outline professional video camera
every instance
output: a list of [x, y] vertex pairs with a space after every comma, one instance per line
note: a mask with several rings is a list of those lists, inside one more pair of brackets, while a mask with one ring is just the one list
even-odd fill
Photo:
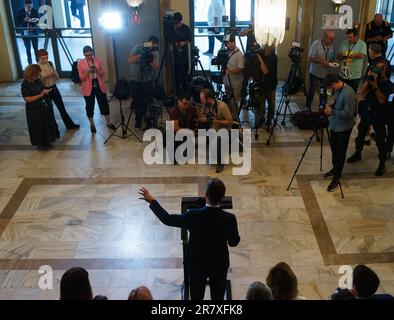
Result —
[[384, 68], [377, 66], [378, 67], [374, 67], [374, 70], [373, 68], [372, 73], [367, 76], [367, 79], [369, 82], [376, 81], [380, 75], [384, 72]]
[[200, 57], [200, 51], [198, 47], [195, 46], [191, 48], [191, 56], [195, 58], [195, 59], [199, 59]]
[[223, 46], [219, 51], [216, 57], [212, 59], [211, 64], [211, 65], [216, 66], [220, 66], [224, 69], [226, 68], [229, 60], [229, 53], [227, 49]]
[[154, 54], [152, 54], [156, 51], [158, 51], [158, 48], [154, 46], [152, 42], [144, 42], [142, 51], [141, 56], [141, 60], [144, 64], [149, 65], [154, 61]]
[[258, 57], [259, 54], [262, 57], [264, 57], [265, 51], [260, 45], [256, 43], [250, 49], [245, 55], [245, 60], [247, 64], [256, 65], [257, 65], [260, 63]]
[[293, 63], [300, 63], [302, 59], [301, 55], [304, 51], [304, 50], [301, 46], [301, 44], [297, 42], [293, 42], [288, 55], [292, 62]]
[[163, 32], [165, 40], [171, 42], [176, 42], [177, 40], [177, 33], [175, 29], [175, 22], [174, 18], [175, 12], [171, 11], [167, 12], [163, 19]]

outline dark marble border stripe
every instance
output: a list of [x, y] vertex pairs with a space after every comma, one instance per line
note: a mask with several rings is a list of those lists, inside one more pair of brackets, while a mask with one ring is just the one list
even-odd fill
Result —
[[114, 270], [159, 269], [179, 269], [183, 268], [183, 258], [153, 258], [151, 259], [24, 259], [14, 260], [0, 259], [0, 270], [37, 270], [42, 266], [47, 265], [51, 266], [54, 270], [66, 270], [73, 267], [82, 267], [91, 270]]
[[[394, 263], [394, 252], [371, 253], [349, 254], [338, 254], [334, 245], [325, 220], [312, 187], [311, 182], [318, 181], [322, 181], [322, 175], [313, 175], [306, 175], [298, 176], [297, 180], [301, 194], [317, 240], [325, 265], [348, 265], [365, 264], [388, 263]], [[345, 174], [343, 180], [343, 187], [346, 198], [346, 180], [352, 180], [356, 179], [360, 180], [377, 179], [372, 172], [361, 172], [356, 175], [351, 173]], [[389, 172], [383, 177], [378, 179], [394, 179], [394, 172]]]
[[[200, 196], [204, 195], [206, 183], [211, 178], [207, 177], [155, 177], [147, 178], [138, 177], [134, 178], [99, 178], [95, 179], [83, 178], [46, 178], [24, 179], [0, 215], [0, 237], [24, 200], [33, 185], [103, 185], [108, 184], [112, 185], [153, 184], [191, 184], [193, 183], [198, 185], [198, 192]], [[162, 259], [43, 259], [20, 259], [16, 260], [4, 259], [0, 259], [0, 270], [35, 270], [44, 265], [49, 265], [56, 270], [65, 270], [77, 266], [92, 270], [133, 269], [179, 269], [183, 268], [183, 259], [179, 258], [164, 258]], [[179, 245], [182, 245], [180, 240]]]
[[[0, 151], [39, 151], [36, 147], [28, 145], [0, 145]], [[85, 151], [91, 149], [91, 145], [57, 145], [59, 146], [55, 146], [52, 150], [53, 151], [61, 150], [62, 151]]]

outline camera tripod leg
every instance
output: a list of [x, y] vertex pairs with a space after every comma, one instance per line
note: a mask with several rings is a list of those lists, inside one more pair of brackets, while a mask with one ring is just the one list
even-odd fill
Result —
[[305, 150], [303, 154], [302, 155], [301, 159], [294, 173], [290, 183], [287, 189], [287, 191], [290, 191], [292, 185], [297, 175], [300, 168], [309, 148], [312, 143], [314, 138], [317, 133], [317, 131], [319, 130], [315, 129], [312, 135], [309, 140]]
[[345, 199], [342, 185], [341, 180], [340, 178], [339, 181], [339, 188], [340, 186], [341, 195], [342, 199]]
[[271, 143], [271, 141], [274, 137], [274, 133], [275, 129], [279, 124], [279, 118], [282, 112], [283, 107], [285, 102], [285, 98], [287, 98], [283, 95], [281, 99], [275, 116], [273, 125], [271, 129], [269, 137], [266, 144], [268, 147]]
[[321, 147], [320, 164], [320, 172], [323, 172], [323, 157], [324, 141], [324, 129], [321, 129]]

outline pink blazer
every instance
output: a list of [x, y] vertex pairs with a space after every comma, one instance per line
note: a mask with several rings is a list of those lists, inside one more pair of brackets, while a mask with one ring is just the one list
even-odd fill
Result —
[[[82, 82], [82, 86], [81, 91], [83, 96], [90, 96], [92, 91], [92, 75], [90, 74], [84, 77], [85, 72], [90, 68], [88, 63], [87, 63], [86, 59], [84, 59], [79, 61], [78, 66], [78, 70], [79, 76]], [[104, 71], [101, 60], [99, 58], [95, 57], [94, 59], [94, 63], [98, 72], [98, 79], [101, 91], [106, 94], [106, 87], [104, 81], [105, 72]]]

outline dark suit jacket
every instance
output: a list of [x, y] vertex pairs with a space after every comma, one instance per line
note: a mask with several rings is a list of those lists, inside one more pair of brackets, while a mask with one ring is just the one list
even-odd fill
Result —
[[[16, 22], [16, 26], [22, 28], [26, 28], [31, 27], [35, 28], [37, 27], [37, 23], [28, 23], [23, 20], [26, 18], [26, 12], [24, 8], [23, 9], [19, 10], [17, 14]], [[39, 18], [39, 16], [38, 11], [34, 8], [32, 8], [30, 18]], [[35, 34], [37, 35], [38, 34], [38, 30], [36, 29], [31, 29], [29, 33]]]
[[238, 231], [236, 216], [219, 208], [214, 208], [206, 207], [202, 209], [190, 210], [186, 213], [181, 215], [171, 215], [155, 200], [150, 206], [151, 209], [164, 225], [175, 227], [189, 229], [190, 235], [185, 264], [189, 271], [197, 270], [204, 271], [219, 270], [227, 270], [230, 264], [228, 246], [235, 247], [240, 243], [240, 237]]

